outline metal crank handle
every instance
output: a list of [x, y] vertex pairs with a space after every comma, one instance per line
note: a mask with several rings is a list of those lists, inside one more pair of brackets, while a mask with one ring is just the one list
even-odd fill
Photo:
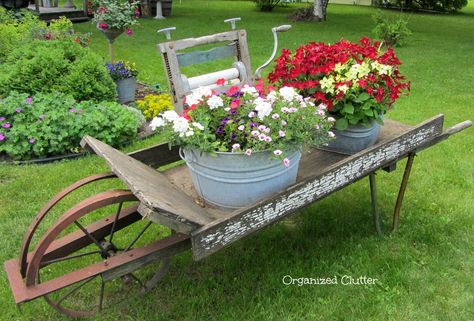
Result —
[[272, 28], [272, 31], [274, 39], [274, 46], [273, 51], [269, 59], [262, 65], [256, 69], [255, 74], [255, 79], [258, 79], [257, 80], [261, 78], [261, 71], [270, 64], [273, 60], [276, 54], [278, 47], [278, 38], [277, 33], [281, 32], [285, 32], [289, 30], [293, 26], [289, 25], [283, 25], [276, 27]]
[[229, 23], [230, 21], [231, 27], [232, 28], [230, 29], [235, 30], [236, 25], [236, 21], [241, 21], [241, 18], [239, 17], [236, 17], [234, 18], [225, 19], [224, 21], [225, 23]]
[[167, 40], [171, 40], [171, 31], [172, 31], [176, 30], [176, 27], [167, 27], [169, 28], [164, 28], [157, 31], [157, 33], [164, 33], [166, 37]]

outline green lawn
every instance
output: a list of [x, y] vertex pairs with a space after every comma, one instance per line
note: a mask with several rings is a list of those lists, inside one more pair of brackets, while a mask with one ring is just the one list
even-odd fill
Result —
[[[469, 129], [445, 142], [421, 153], [416, 159], [403, 207], [399, 232], [387, 238], [377, 238], [371, 222], [368, 180], [363, 180], [335, 194], [282, 222], [253, 235], [199, 262], [193, 262], [189, 251], [174, 258], [171, 268], [159, 287], [143, 297], [134, 297], [97, 316], [94, 320], [372, 320], [473, 320], [474, 314], [474, 255], [474, 139], [473, 130]], [[474, 49], [474, 1], [458, 15], [409, 14], [409, 27], [414, 33], [405, 47], [396, 50], [403, 63], [402, 70], [412, 82], [412, 96], [400, 100], [389, 118], [413, 125], [442, 112], [445, 116], [446, 127], [474, 117], [474, 66], [472, 62]], [[155, 30], [175, 25], [174, 39], [204, 35], [230, 29], [221, 20], [237, 16], [243, 17], [238, 26], [247, 30], [253, 66], [257, 67], [267, 59], [272, 49], [271, 27], [288, 23], [287, 16], [295, 7], [278, 8], [272, 13], [257, 13], [252, 2], [183, 0], [174, 2], [173, 17], [163, 21], [143, 18], [133, 37], [121, 36], [116, 42], [116, 57], [136, 62], [143, 82], [166, 84], [161, 58], [156, 51], [156, 44], [164, 39]], [[0, 234], [2, 238], [1, 261], [17, 256], [24, 232], [37, 211], [58, 191], [80, 178], [107, 170], [104, 162], [93, 155], [77, 160], [44, 165], [0, 166]], [[324, 23], [293, 23], [293, 30], [280, 36], [281, 45], [292, 49], [307, 41], [335, 42], [342, 37], [353, 41], [371, 33], [373, 8], [333, 5], [328, 8], [328, 21]], [[24, 304], [20, 311], [15, 306], [3, 270], [0, 282], [0, 320], [65, 320], [42, 300]], [[379, 279], [374, 286], [321, 285], [317, 286], [284, 286], [281, 279], [286, 275], [301, 277], [366, 276]], [[378, 174], [379, 203], [388, 223], [402, 173], [403, 161], [396, 172]], [[63, 211], [85, 196], [104, 188], [117, 187], [120, 183], [104, 182], [69, 199], [47, 220], [50, 224]], [[105, 56], [107, 52], [105, 38], [89, 23], [76, 25], [76, 30], [93, 32], [91, 47]], [[133, 150], [158, 141], [154, 138], [127, 148]], [[226, 67], [222, 62], [213, 69]]]

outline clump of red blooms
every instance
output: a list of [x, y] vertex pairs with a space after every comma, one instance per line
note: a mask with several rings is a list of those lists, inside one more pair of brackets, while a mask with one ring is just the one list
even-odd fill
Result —
[[305, 97], [313, 96], [317, 103], [324, 103], [330, 112], [332, 107], [342, 101], [347, 100], [346, 93], [336, 90], [332, 93], [325, 92], [321, 87], [320, 81], [325, 77], [335, 74], [334, 70], [337, 64], [344, 64], [351, 59], [360, 64], [365, 61], [371, 63], [375, 62], [392, 67], [392, 72], [387, 74], [372, 72], [359, 79], [335, 83], [335, 88], [345, 85], [350, 88], [355, 88], [360, 93], [365, 92], [375, 99], [376, 103], [384, 105], [387, 111], [402, 94], [408, 94], [410, 87], [410, 82], [406, 81], [399, 71], [400, 61], [396, 56], [392, 48], [382, 51], [380, 44], [364, 36], [357, 44], [342, 39], [334, 44], [317, 43], [313, 42], [301, 46], [293, 53], [287, 49], [283, 49], [281, 55], [276, 61], [276, 66], [269, 76], [269, 81], [279, 86], [291, 86], [295, 88]]

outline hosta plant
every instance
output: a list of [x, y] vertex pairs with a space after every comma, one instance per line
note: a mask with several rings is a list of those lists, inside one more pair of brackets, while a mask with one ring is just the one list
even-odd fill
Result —
[[354, 125], [360, 124], [369, 126], [374, 120], [383, 125], [382, 115], [391, 109], [394, 103], [401, 95], [409, 92], [410, 84], [398, 69], [401, 63], [391, 48], [383, 50], [379, 43], [363, 37], [358, 44], [343, 40], [333, 44], [317, 43], [313, 42], [299, 47], [294, 53], [284, 48], [282, 55], [276, 60], [276, 66], [269, 76], [270, 81], [280, 86], [294, 86], [304, 97], [315, 97], [316, 103], [326, 105], [331, 116], [336, 118], [336, 128], [340, 130], [346, 129], [349, 124]]
[[219, 152], [243, 153], [251, 157], [252, 153], [259, 151], [270, 150], [275, 158], [281, 159], [285, 165], [289, 167], [289, 161], [286, 157], [285, 151], [300, 147], [305, 144], [318, 146], [327, 142], [333, 134], [329, 130], [332, 125], [331, 119], [327, 118], [324, 105], [315, 106], [311, 98], [304, 98], [291, 87], [283, 87], [277, 91], [272, 88], [265, 88], [261, 83], [254, 87], [245, 84], [241, 89], [235, 86], [220, 94], [208, 89], [201, 88], [186, 97], [185, 103], [187, 107], [181, 116], [174, 111], [166, 111], [153, 119], [151, 123], [152, 129], [157, 129], [161, 131], [164, 137], [170, 144], [212, 153]]

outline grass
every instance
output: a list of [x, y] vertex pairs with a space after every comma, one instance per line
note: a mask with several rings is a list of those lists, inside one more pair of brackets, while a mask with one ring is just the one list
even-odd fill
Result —
[[[420, 320], [472, 320], [474, 313], [473, 253], [474, 173], [473, 161], [474, 137], [470, 129], [435, 147], [421, 153], [416, 159], [402, 211], [401, 226], [397, 233], [382, 239], [376, 237], [371, 223], [368, 182], [363, 180], [317, 203], [286, 220], [240, 241], [200, 262], [193, 262], [189, 251], [177, 256], [160, 286], [146, 296], [136, 297], [114, 307], [93, 320]], [[474, 25], [474, 5], [473, 1], [458, 15], [409, 14], [409, 28], [414, 32], [406, 46], [396, 50], [404, 64], [402, 70], [412, 82], [412, 96], [400, 100], [396, 109], [387, 117], [414, 125], [438, 113], [445, 114], [446, 127], [474, 116], [474, 71], [472, 61]], [[165, 84], [165, 77], [156, 44], [164, 39], [155, 30], [168, 26], [176, 26], [175, 39], [208, 34], [229, 29], [221, 20], [236, 16], [243, 17], [238, 26], [247, 29], [252, 62], [255, 68], [267, 59], [272, 47], [270, 28], [288, 22], [286, 16], [294, 7], [277, 9], [274, 13], [258, 13], [251, 2], [184, 0], [182, 4], [174, 2], [173, 17], [162, 22], [144, 18], [132, 37], [121, 36], [116, 42], [116, 57], [136, 61], [142, 81]], [[0, 253], [1, 261], [17, 256], [23, 234], [35, 214], [45, 202], [67, 185], [85, 176], [107, 170], [103, 161], [93, 155], [78, 160], [42, 165], [0, 166], [0, 234], [3, 238]], [[280, 36], [281, 45], [292, 49], [309, 40], [334, 42], [343, 37], [352, 41], [371, 34], [373, 8], [331, 5], [328, 10], [328, 21], [324, 23], [293, 23], [293, 30]], [[1, 320], [65, 320], [41, 300], [25, 304], [20, 311], [15, 308], [3, 270], [0, 291]], [[375, 286], [322, 285], [318, 286], [284, 286], [281, 281], [284, 275], [299, 277], [367, 276], [379, 279]], [[402, 174], [403, 161], [396, 172], [378, 174], [379, 204], [388, 221]], [[69, 199], [47, 220], [50, 224], [63, 211], [84, 197], [96, 193], [99, 189], [121, 186], [116, 181], [102, 183]], [[93, 32], [91, 48], [106, 56], [106, 40], [88, 23], [76, 25], [76, 30]], [[127, 148], [133, 150], [156, 142], [156, 137]], [[221, 62], [214, 69], [227, 67]]]

